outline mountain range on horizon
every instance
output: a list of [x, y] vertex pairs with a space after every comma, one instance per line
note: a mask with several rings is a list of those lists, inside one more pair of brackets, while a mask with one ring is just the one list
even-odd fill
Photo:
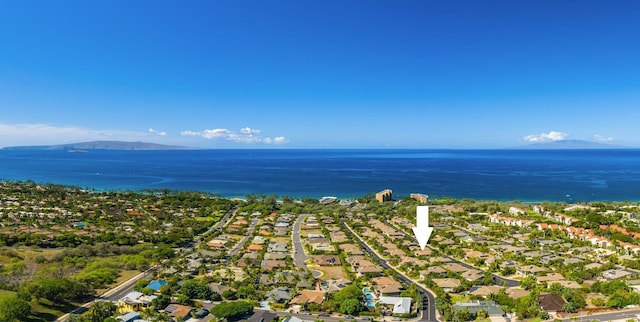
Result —
[[[72, 152], [94, 150], [129, 150], [133, 151], [188, 150], [200, 150], [205, 148], [167, 145], [146, 142], [110, 141], [91, 141], [89, 142], [84, 142], [64, 144], [48, 145], [18, 146], [12, 146], [2, 148], [8, 150], [28, 149], [37, 150], [67, 150]], [[581, 140], [558, 140], [556, 141], [536, 143], [508, 148], [509, 149], [598, 149], [627, 149], [632, 147], [619, 145]]]
[[199, 148], [167, 145], [145, 142], [110, 141], [92, 141], [90, 142], [85, 142], [65, 144], [51, 145], [23, 146], [15, 146], [5, 147], [2, 149], [10, 150], [25, 149], [48, 150], [63, 150], [74, 151], [97, 150], [130, 150], [141, 151], [164, 150], [195, 150]]

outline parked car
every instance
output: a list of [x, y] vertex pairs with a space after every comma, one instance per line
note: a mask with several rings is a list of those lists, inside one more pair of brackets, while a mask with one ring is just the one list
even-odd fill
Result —
[[195, 317], [198, 318], [202, 318], [206, 317], [210, 313], [208, 309], [204, 308], [202, 308], [197, 312], [195, 313]]

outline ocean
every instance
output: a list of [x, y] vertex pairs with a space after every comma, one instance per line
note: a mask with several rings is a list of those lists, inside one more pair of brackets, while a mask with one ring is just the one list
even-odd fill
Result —
[[270, 150], [199, 150], [177, 151], [132, 151], [90, 150], [85, 153], [73, 153], [51, 150], [0, 150], [0, 179], [4, 180], [64, 184], [99, 190], [127, 190], [166, 189], [210, 192], [225, 197], [242, 197], [254, 193], [273, 194], [283, 196], [319, 198], [325, 196], [335, 196], [341, 199], [356, 198], [388, 188], [393, 190], [394, 198], [401, 198], [415, 192], [427, 194], [433, 199], [446, 197], [504, 201], [515, 200], [526, 202], [549, 201], [581, 202], [598, 201], [640, 201], [640, 149], [556, 150], [308, 150], [274, 149]]

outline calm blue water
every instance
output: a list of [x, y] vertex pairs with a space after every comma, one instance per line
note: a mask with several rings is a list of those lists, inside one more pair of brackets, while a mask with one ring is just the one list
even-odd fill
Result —
[[69, 153], [62, 151], [0, 150], [0, 178], [7, 180], [27, 180], [74, 185], [102, 190], [115, 190], [168, 189], [206, 191], [228, 197], [259, 193], [316, 198], [329, 195], [345, 198], [357, 197], [387, 188], [393, 189], [395, 198], [406, 196], [412, 192], [426, 193], [432, 197], [441, 197], [533, 201], [585, 201], [640, 200], [640, 150], [627, 150], [212, 150], [190, 151], [91, 151], [87, 153]]

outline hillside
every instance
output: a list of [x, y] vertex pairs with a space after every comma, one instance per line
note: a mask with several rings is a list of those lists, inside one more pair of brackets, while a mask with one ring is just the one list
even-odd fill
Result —
[[85, 150], [139, 150], [137, 151], [146, 150], [193, 150], [197, 148], [181, 146], [174, 146], [151, 143], [143, 142], [108, 141], [93, 141], [89, 142], [54, 145], [32, 146], [22, 146], [6, 147], [3, 149], [26, 149], [49, 150], [76, 150], [80, 151]]

